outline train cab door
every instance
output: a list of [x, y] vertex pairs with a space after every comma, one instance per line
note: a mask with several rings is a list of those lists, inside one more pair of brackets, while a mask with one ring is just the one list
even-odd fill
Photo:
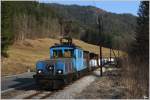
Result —
[[80, 70], [84, 69], [83, 62], [83, 51], [79, 49], [76, 49], [75, 52], [76, 59], [74, 60], [76, 60], [75, 62], [76, 70], [78, 71], [82, 71]]

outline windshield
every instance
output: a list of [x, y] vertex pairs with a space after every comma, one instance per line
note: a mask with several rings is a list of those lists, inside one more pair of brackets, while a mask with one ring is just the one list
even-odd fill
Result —
[[53, 50], [53, 57], [55, 58], [59, 58], [63, 57], [63, 55], [62, 50]]
[[65, 49], [64, 52], [61, 50], [53, 50], [53, 58], [72, 58], [73, 56], [73, 50], [71, 49]]

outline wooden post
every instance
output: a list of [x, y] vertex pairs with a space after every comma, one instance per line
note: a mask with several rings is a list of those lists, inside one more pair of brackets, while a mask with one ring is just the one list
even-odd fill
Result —
[[[102, 46], [100, 44], [100, 76], [102, 76]], [[98, 61], [99, 61], [99, 60], [98, 59]]]
[[109, 63], [111, 64], [111, 47], [110, 49], [110, 59], [109, 57], [110, 61]]
[[119, 50], [118, 48], [118, 59], [120, 55]]
[[100, 39], [99, 42], [100, 47], [99, 45], [100, 51], [100, 67], [99, 65], [100, 69], [100, 76], [102, 76], [102, 71], [103, 73], [102, 68], [102, 42], [103, 42], [101, 38], [101, 36], [103, 29], [103, 25], [102, 21], [103, 17], [102, 15], [99, 15], [98, 18], [99, 32]]
[[99, 64], [99, 55], [95, 55], [95, 58], [97, 62], [97, 67], [101, 66]]
[[116, 59], [117, 57], [113, 49], [112, 50], [113, 53], [115, 57]]
[[[112, 48], [112, 51], [114, 55], [116, 60], [117, 60], [117, 56], [115, 54], [114, 50]], [[118, 63], [117, 61], [117, 65], [118, 67]]]

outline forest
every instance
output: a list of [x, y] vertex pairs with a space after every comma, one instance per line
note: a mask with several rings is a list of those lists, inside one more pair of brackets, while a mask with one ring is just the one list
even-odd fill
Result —
[[[10, 45], [17, 41], [27, 39], [25, 38], [33, 39], [47, 37], [53, 38], [57, 38], [60, 34], [60, 22], [70, 21], [72, 22], [68, 25], [67, 26], [64, 22], [62, 27], [67, 27], [69, 30], [69, 34], [74, 38], [80, 39], [86, 42], [93, 44], [99, 45], [98, 41], [100, 36], [103, 42], [103, 46], [108, 47], [110, 47], [118, 49], [124, 49], [126, 45], [130, 44], [134, 39], [135, 35], [136, 21], [136, 16], [129, 14], [117, 14], [105, 11], [105, 10], [91, 6], [68, 5], [63, 5], [52, 3], [47, 4], [45, 3], [41, 3], [33, 1], [32, 2], [28, 1], [16, 1], [18, 2], [12, 1], [8, 1], [3, 2], [2, 0], [2, 55], [7, 53], [5, 53], [9, 45]], [[97, 17], [100, 15], [104, 16], [103, 17], [102, 21], [103, 25], [103, 31], [101, 35], [99, 34], [99, 30], [97, 22]], [[118, 42], [124, 44], [124, 47], [120, 46], [119, 46]]]

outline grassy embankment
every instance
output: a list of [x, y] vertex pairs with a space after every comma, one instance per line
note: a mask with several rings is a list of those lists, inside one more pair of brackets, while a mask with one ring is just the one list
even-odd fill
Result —
[[[35, 70], [35, 65], [36, 61], [44, 59], [49, 59], [49, 47], [55, 44], [55, 43], [59, 43], [59, 40], [54, 39], [50, 39], [47, 38], [43, 39], [39, 39], [33, 40], [27, 39], [23, 41], [16, 43], [11, 46], [8, 51], [9, 57], [4, 59], [3, 58], [1, 70], [2, 74], [2, 76], [16, 74], [22, 73], [27, 71], [28, 68], [32, 69], [30, 70]], [[99, 52], [99, 47], [94, 45], [88, 44], [82, 41], [73, 39], [75, 40], [72, 41], [77, 45], [88, 51], [90, 51], [98, 54]], [[109, 49], [107, 48], [103, 48], [103, 56], [105, 57], [109, 57]], [[118, 53], [115, 50], [116, 54]]]

